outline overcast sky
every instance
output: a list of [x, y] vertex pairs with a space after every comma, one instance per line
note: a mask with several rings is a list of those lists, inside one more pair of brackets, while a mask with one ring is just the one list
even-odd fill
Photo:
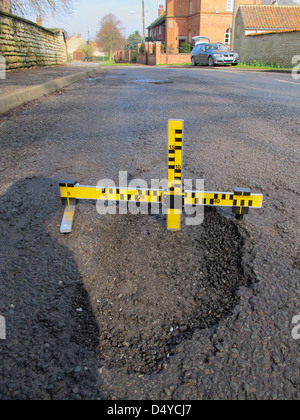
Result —
[[[69, 16], [61, 16], [51, 17], [51, 15], [43, 18], [43, 26], [48, 27], [59, 27], [64, 29], [71, 35], [81, 33], [84, 39], [88, 39], [88, 30], [90, 33], [90, 37], [94, 38], [99, 26], [101, 18], [110, 13], [115, 14], [120, 21], [122, 21], [124, 28], [123, 34], [127, 37], [137, 29], [142, 35], [142, 0], [74, 0], [73, 7], [73, 13]], [[159, 4], [165, 4], [165, 0], [145, 0], [145, 15], [146, 27], [158, 17], [158, 12]], [[31, 20], [36, 20], [34, 16], [30, 16]]]

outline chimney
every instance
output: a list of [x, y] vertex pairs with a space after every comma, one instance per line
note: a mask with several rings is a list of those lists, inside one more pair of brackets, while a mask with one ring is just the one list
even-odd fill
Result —
[[0, 10], [7, 13], [11, 13], [11, 0], [0, 0]]
[[38, 15], [37, 18], [37, 24], [40, 26], [42, 26], [42, 19], [41, 15]]
[[163, 15], [164, 15], [165, 12], [164, 7], [163, 5], [159, 5], [158, 15], [159, 17]]
[[78, 33], [78, 39], [81, 39], [81, 33]]

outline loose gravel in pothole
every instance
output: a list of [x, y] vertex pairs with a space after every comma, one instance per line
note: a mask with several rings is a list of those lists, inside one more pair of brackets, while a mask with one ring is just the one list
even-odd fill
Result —
[[249, 280], [244, 275], [241, 260], [243, 241], [235, 224], [213, 211], [208, 211], [201, 227], [184, 228], [178, 233], [166, 231], [166, 223], [162, 216], [108, 216], [105, 225], [99, 233], [99, 239], [104, 245], [102, 256], [85, 285], [92, 300], [92, 304], [100, 333], [99, 344], [101, 349], [100, 355], [110, 367], [125, 367], [128, 372], [152, 373], [160, 371], [176, 349], [176, 345], [192, 333], [195, 328], [205, 328], [216, 324], [222, 317], [226, 316], [237, 302], [236, 291]]

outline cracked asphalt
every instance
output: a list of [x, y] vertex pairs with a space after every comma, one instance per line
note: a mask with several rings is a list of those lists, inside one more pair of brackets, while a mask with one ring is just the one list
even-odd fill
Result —
[[[6, 339], [0, 341], [0, 399], [107, 399], [190, 400], [194, 399], [257, 400], [265, 399], [296, 400], [300, 399], [300, 341], [293, 338], [293, 318], [300, 314], [299, 272], [300, 268], [299, 239], [300, 83], [288, 74], [251, 72], [226, 69], [190, 68], [109, 67], [94, 77], [74, 84], [60, 92], [38, 100], [1, 117], [0, 200], [0, 315], [6, 319]], [[95, 203], [81, 202], [77, 205], [73, 233], [63, 236], [59, 232], [63, 209], [60, 201], [58, 183], [62, 179], [75, 179], [82, 184], [95, 186], [100, 179], [111, 179], [118, 183], [119, 171], [128, 171], [128, 178], [163, 179], [167, 172], [167, 119], [185, 119], [183, 177], [187, 179], [203, 179], [207, 191], [231, 191], [236, 187], [249, 187], [255, 192], [264, 194], [264, 208], [252, 211], [242, 222], [236, 222], [228, 210], [206, 211], [204, 224], [196, 228], [184, 225], [180, 233], [166, 232], [164, 215], [97, 215]]]

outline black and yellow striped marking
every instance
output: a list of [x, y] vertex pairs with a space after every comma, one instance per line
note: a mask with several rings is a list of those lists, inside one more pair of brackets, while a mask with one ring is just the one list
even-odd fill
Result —
[[165, 194], [164, 200], [168, 209], [167, 222], [168, 230], [180, 230], [181, 223], [182, 203], [182, 166], [183, 132], [183, 120], [169, 120], [168, 131], [168, 176], [169, 190], [167, 194]]
[[104, 187], [82, 186], [78, 184], [74, 185], [74, 187], [70, 187], [61, 184], [60, 186], [62, 198], [73, 198], [78, 199], [93, 200], [116, 201], [127, 202], [131, 201], [133, 202], [156, 203], [162, 203], [163, 190], [145, 189], [129, 189], [114, 187], [116, 188]]
[[62, 181], [60, 184], [61, 196], [67, 204], [63, 221], [65, 226], [62, 223], [61, 232], [66, 233], [71, 231], [75, 208], [76, 200], [100, 200], [120, 202], [130, 202], [156, 204], [163, 204], [167, 210], [167, 218], [168, 230], [180, 230], [182, 209], [185, 205], [198, 206], [210, 206], [231, 207], [233, 213], [239, 218], [248, 213], [251, 208], [262, 208], [263, 196], [260, 194], [252, 194], [251, 189], [237, 188], [232, 193], [226, 192], [218, 192], [190, 191], [183, 188], [182, 181], [183, 126], [183, 120], [170, 120], [168, 128], [169, 139], [168, 144], [168, 190], [137, 188], [136, 189], [128, 188], [101, 186], [81, 186], [75, 181]]
[[258, 194], [252, 194], [245, 196], [240, 195], [235, 192], [231, 193], [213, 192], [201, 192], [185, 191], [184, 196], [184, 203], [188, 205], [220, 206], [225, 207], [261, 208], [262, 204], [262, 196]]
[[[234, 192], [230, 193], [217, 192], [186, 191], [183, 189], [177, 194], [179, 201], [175, 199], [175, 195], [173, 191], [167, 192], [163, 190], [145, 189], [128, 189], [103, 187], [82, 186], [77, 183], [73, 186], [60, 185], [61, 197], [67, 199], [98, 200], [134, 202], [157, 203], [162, 203], [169, 199], [171, 205], [170, 209], [175, 208], [179, 209], [178, 203], [182, 203], [182, 206], [187, 205], [213, 206], [247, 208], [262, 208], [262, 194], [251, 194], [242, 197], [239, 193]], [[175, 200], [167, 198], [171, 195]]]

